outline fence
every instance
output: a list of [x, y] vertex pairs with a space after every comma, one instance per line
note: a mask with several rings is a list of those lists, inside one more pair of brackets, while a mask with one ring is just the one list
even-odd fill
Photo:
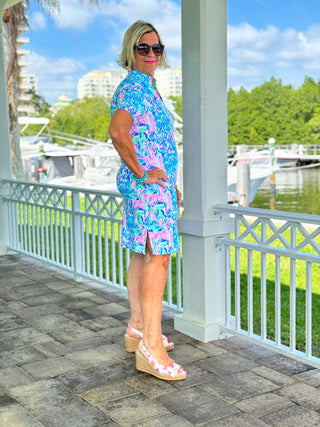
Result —
[[224, 330], [233, 334], [244, 335], [250, 339], [289, 355], [296, 359], [320, 367], [320, 336], [319, 332], [320, 314], [320, 217], [313, 215], [299, 215], [293, 213], [227, 206], [216, 206], [216, 215], [233, 215], [235, 219], [235, 234], [220, 240], [226, 249], [226, 321]]
[[[215, 207], [216, 216], [234, 216], [235, 233], [219, 239], [226, 252], [226, 318], [221, 330], [237, 335], [245, 336], [250, 340], [272, 348], [319, 368], [320, 360], [320, 217], [316, 216], [238, 207], [224, 205]], [[9, 218], [10, 249], [72, 272], [76, 278], [90, 279], [126, 291], [125, 281], [130, 252], [119, 245], [122, 223], [122, 197], [117, 193], [96, 191], [34, 183], [7, 181], [8, 189], [6, 198]], [[174, 310], [182, 311], [181, 268], [181, 254], [172, 255], [164, 304]]]
[[[121, 247], [120, 242], [123, 200], [120, 194], [116, 192], [107, 192], [50, 185], [41, 183], [29, 183], [10, 180], [5, 182], [8, 186], [8, 195], [5, 199], [8, 207], [10, 244], [10, 250], [30, 256], [73, 273], [76, 279], [90, 279], [126, 291], [126, 273], [130, 258], [130, 251]], [[170, 264], [164, 303], [168, 307], [178, 311], [182, 311], [182, 291], [181, 257], [179, 253], [172, 255]]]

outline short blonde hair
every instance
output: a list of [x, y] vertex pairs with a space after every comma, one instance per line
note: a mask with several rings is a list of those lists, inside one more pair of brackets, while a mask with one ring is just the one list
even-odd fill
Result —
[[[134, 52], [135, 45], [136, 45], [144, 34], [154, 32], [156, 33], [160, 44], [164, 44], [163, 43], [158, 32], [152, 24], [148, 22], [141, 20], [137, 20], [128, 28], [125, 34], [123, 39], [122, 48], [118, 62], [119, 65], [128, 70], [133, 68], [135, 63]], [[166, 52], [165, 49], [160, 59], [159, 66], [164, 68], [169, 67], [166, 56]]]

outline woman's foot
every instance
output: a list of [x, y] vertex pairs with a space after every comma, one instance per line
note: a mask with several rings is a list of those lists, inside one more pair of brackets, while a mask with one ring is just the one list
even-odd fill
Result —
[[150, 350], [145, 344], [142, 339], [139, 344], [138, 348], [136, 352], [136, 366], [137, 370], [148, 373], [158, 378], [165, 380], [182, 380], [186, 378], [186, 373], [181, 366], [177, 364], [171, 359], [167, 356], [166, 352], [163, 347], [162, 354], [159, 359], [156, 358], [154, 352], [151, 354]]
[[[138, 345], [143, 336], [143, 334], [141, 330], [136, 329], [132, 327], [130, 323], [129, 323], [125, 334], [126, 350], [129, 352], [135, 352], [138, 347]], [[165, 348], [166, 351], [171, 351], [174, 347], [174, 343], [164, 335], [162, 335], [163, 344]]]

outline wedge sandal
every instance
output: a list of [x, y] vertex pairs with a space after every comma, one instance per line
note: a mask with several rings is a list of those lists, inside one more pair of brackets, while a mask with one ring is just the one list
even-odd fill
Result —
[[159, 363], [150, 353], [145, 345], [141, 339], [138, 348], [136, 351], [136, 366], [137, 370], [147, 373], [156, 377], [163, 380], [170, 381], [177, 381], [182, 380], [186, 378], [186, 373], [181, 366], [174, 362], [169, 366], [164, 366]]

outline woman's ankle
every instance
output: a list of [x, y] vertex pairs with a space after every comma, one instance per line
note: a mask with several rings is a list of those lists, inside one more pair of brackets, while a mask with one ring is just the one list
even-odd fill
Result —
[[131, 321], [128, 325], [126, 332], [130, 337], [141, 338], [142, 336], [143, 327], [141, 327], [141, 324], [132, 324]]

